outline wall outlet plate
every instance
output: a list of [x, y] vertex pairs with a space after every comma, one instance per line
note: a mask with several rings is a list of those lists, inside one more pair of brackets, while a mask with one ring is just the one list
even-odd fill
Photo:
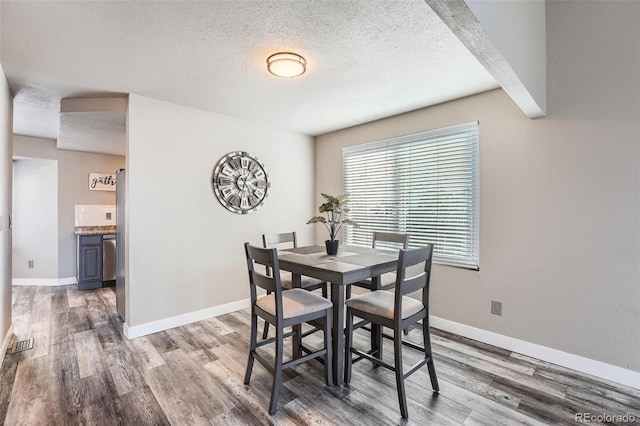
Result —
[[497, 315], [502, 315], [502, 302], [492, 300], [491, 303], [491, 313]]

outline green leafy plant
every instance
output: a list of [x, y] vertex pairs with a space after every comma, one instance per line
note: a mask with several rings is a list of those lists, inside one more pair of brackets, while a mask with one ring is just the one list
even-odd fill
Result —
[[306, 224], [321, 223], [326, 227], [329, 232], [330, 238], [331, 241], [335, 241], [338, 234], [343, 225], [350, 225], [356, 227], [360, 227], [355, 221], [343, 217], [349, 210], [347, 207], [349, 194], [341, 194], [337, 196], [333, 196], [322, 193], [322, 197], [324, 197], [325, 202], [319, 206], [319, 212], [325, 215], [312, 217]]

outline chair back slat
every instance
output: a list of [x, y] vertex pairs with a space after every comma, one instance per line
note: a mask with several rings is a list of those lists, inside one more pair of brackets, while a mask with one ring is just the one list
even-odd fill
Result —
[[253, 246], [245, 242], [245, 251], [250, 281], [252, 303], [257, 298], [256, 287], [258, 287], [277, 294], [277, 298], [280, 298], [281, 289], [280, 274], [266, 275], [258, 271], [255, 267], [256, 264], [263, 265], [269, 271], [274, 270], [279, 272], [279, 265], [276, 248], [267, 249]]
[[406, 295], [418, 291], [426, 286], [427, 274], [424, 272], [419, 273], [421, 274], [409, 278], [405, 278], [402, 283], [401, 289], [400, 291], [402, 295]]
[[281, 244], [290, 243], [289, 246], [294, 248], [297, 247], [297, 239], [296, 232], [287, 232], [289, 233], [271, 234], [262, 234], [263, 246], [266, 248], [270, 247], [273, 245], [277, 245]]
[[[262, 234], [263, 248], [270, 248], [274, 246], [278, 246], [280, 248], [297, 248], [297, 238], [295, 230], [294, 232], [283, 233], [275, 234]], [[271, 275], [271, 268], [267, 265], [265, 270], [268, 277]]]
[[408, 249], [408, 245], [409, 235], [407, 234], [396, 233], [382, 232], [375, 231], [373, 234], [372, 247], [374, 248], [379, 247], [377, 243], [382, 242], [384, 246], [390, 247], [390, 245], [385, 243], [393, 243], [397, 245], [400, 244], [402, 249]]
[[[396, 280], [396, 299], [401, 299], [402, 296], [415, 292], [421, 289], [423, 290], [423, 300], [425, 290], [428, 295], [433, 250], [433, 246], [429, 245], [425, 247], [409, 250], [400, 250]], [[407, 269], [417, 264], [424, 264], [424, 270], [419, 274], [411, 276], [407, 276]]]
[[256, 286], [261, 288], [269, 292], [275, 292], [276, 288], [275, 279], [269, 275], [265, 275], [261, 273], [254, 269], [252, 272], [253, 276], [253, 281]]

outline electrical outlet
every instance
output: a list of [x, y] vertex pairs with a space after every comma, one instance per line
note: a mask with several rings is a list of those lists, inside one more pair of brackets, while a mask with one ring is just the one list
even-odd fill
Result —
[[32, 260], [28, 260], [28, 268], [34, 268], [34, 261]]
[[112, 220], [112, 213], [110, 212], [106, 212], [106, 220]]
[[492, 300], [491, 303], [491, 313], [497, 315], [502, 315], [502, 302]]

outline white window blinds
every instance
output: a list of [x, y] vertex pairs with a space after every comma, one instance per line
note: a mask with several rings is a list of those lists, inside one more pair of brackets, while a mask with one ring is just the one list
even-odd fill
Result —
[[380, 231], [409, 233], [409, 247], [418, 247], [430, 243], [434, 245], [434, 262], [479, 269], [478, 250], [478, 207], [479, 201], [478, 156], [479, 134], [477, 122], [350, 147], [343, 148], [343, 176], [344, 192], [350, 194], [348, 217], [360, 223], [360, 228], [348, 226], [343, 229], [343, 237], [348, 244], [371, 246], [372, 231]]

